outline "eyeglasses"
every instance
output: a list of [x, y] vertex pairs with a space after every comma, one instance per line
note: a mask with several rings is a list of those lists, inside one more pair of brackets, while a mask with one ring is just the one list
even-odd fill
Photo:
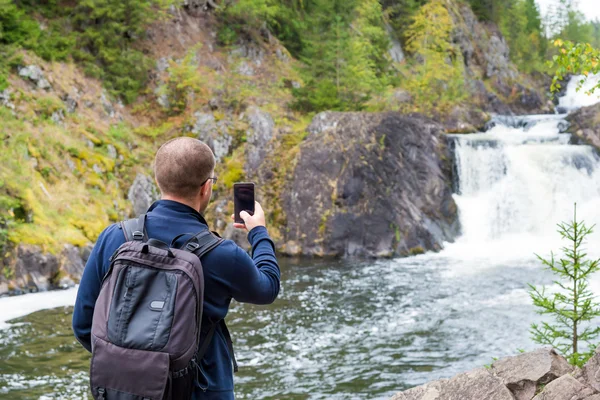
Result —
[[203, 182], [201, 186], [203, 186], [208, 180], [212, 180], [213, 181], [213, 185], [217, 183], [218, 177], [214, 176], [216, 177], [210, 177], [208, 178]]

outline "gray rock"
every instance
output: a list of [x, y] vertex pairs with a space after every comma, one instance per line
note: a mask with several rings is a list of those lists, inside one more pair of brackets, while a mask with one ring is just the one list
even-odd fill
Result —
[[51, 86], [47, 80], [45, 79], [43, 71], [39, 67], [35, 65], [29, 65], [19, 69], [19, 76], [24, 77], [22, 78], [27, 78], [36, 84], [37, 87], [41, 89], [49, 89]]
[[600, 151], [600, 122], [600, 104], [596, 104], [588, 107], [584, 107], [572, 113], [567, 117], [567, 121], [571, 124], [569, 127], [568, 132], [572, 133], [577, 142], [579, 142], [590, 145]]
[[81, 278], [85, 265], [83, 260], [79, 249], [72, 245], [68, 244], [65, 245], [61, 254], [61, 262], [60, 269], [65, 272], [67, 276], [71, 281], [71, 282], [76, 281], [78, 282]]
[[436, 381], [394, 395], [390, 400], [514, 400], [513, 396], [500, 380], [492, 375], [486, 369], [482, 368], [455, 376], [455, 378]]
[[270, 114], [259, 109], [258, 107], [252, 106], [247, 110], [246, 117], [249, 124], [249, 128], [246, 135], [247, 141], [245, 150], [246, 159], [245, 170], [248, 176], [252, 176], [256, 173], [264, 158], [272, 149], [270, 143], [274, 136], [274, 122]]
[[544, 387], [543, 391], [534, 397], [533, 400], [582, 400], [587, 399], [595, 393], [594, 390], [584, 385], [569, 374], [567, 374], [551, 382], [546, 386]]
[[108, 98], [107, 94], [104, 92], [102, 92], [100, 99], [104, 110], [109, 117], [114, 118], [115, 116], [115, 111], [114, 107]]
[[112, 159], [116, 159], [118, 155], [116, 148], [112, 144], [108, 144], [107, 147], [108, 156]]
[[7, 283], [5, 282], [0, 282], [0, 297], [7, 295], [8, 295], [9, 291], [9, 287]]
[[61, 109], [58, 110], [51, 115], [51, 119], [53, 122], [58, 124], [63, 122], [64, 120], [64, 111]]
[[512, 357], [507, 357], [497, 361], [492, 364], [491, 372], [498, 376], [502, 381], [515, 396], [515, 400], [530, 400], [535, 394], [538, 386], [547, 384], [561, 376], [573, 371], [573, 367], [560, 355], [554, 349], [538, 349], [536, 351], [525, 353]]
[[87, 139], [85, 142], [88, 148], [93, 149], [95, 146], [93, 142], [91, 140]]
[[263, 49], [257, 46], [250, 42], [248, 42], [235, 49], [230, 52], [230, 55], [235, 56], [239, 56], [247, 58], [253, 63], [257, 66], [261, 66], [265, 54]]
[[94, 172], [100, 175], [104, 172], [100, 166], [96, 164], [93, 164], [92, 168]]
[[132, 203], [134, 215], [140, 215], [146, 212], [153, 202], [159, 199], [159, 193], [152, 178], [144, 174], [139, 173], [136, 177], [128, 192], [128, 200]]
[[159, 89], [161, 88], [157, 88], [155, 92], [156, 96], [157, 103], [162, 107], [166, 109], [170, 109], [170, 104], [169, 97], [166, 93], [162, 93]]
[[70, 171], [73, 172], [75, 171], [76, 167], [75, 163], [73, 161], [70, 157], [67, 157], [66, 160], [67, 165]]
[[253, 68], [245, 61], [242, 61], [238, 67], [237, 72], [241, 75], [250, 76], [254, 76], [255, 72]]
[[227, 122], [224, 120], [217, 122], [212, 113], [195, 112], [194, 116], [196, 120], [191, 128], [191, 132], [195, 134], [201, 140], [210, 146], [218, 163], [225, 157], [228, 155], [233, 139], [229, 134], [229, 128]]
[[225, 229], [222, 234], [223, 238], [234, 241], [237, 245], [247, 250], [251, 247], [247, 239], [247, 234], [245, 231], [233, 227], [232, 223], [226, 225]]
[[391, 58], [394, 62], [402, 62], [405, 58], [401, 44], [396, 36], [394, 31], [392, 27], [386, 21], [385, 25], [390, 41], [391, 46], [388, 51]]
[[67, 112], [70, 113], [76, 112], [75, 111], [78, 105], [76, 98], [71, 96], [72, 95], [67, 95], [62, 99], [65, 104], [67, 108]]
[[292, 79], [291, 84], [294, 89], [299, 89], [301, 86], [300, 82], [293, 80]]
[[164, 57], [163, 57], [156, 61], [156, 69], [157, 69], [159, 73], [165, 72], [169, 67], [169, 62], [168, 58]]
[[318, 114], [314, 117], [310, 125], [308, 126], [307, 131], [312, 135], [321, 133], [328, 130], [336, 127], [338, 123], [339, 117], [338, 113], [326, 111]]
[[93, 249], [94, 245], [90, 243], [80, 248], [79, 249], [80, 255], [83, 262], [86, 263]]
[[600, 346], [596, 351], [593, 357], [592, 356], [576, 376], [580, 381], [586, 385], [591, 387], [596, 390], [600, 392]]
[[15, 278], [16, 286], [23, 288], [31, 288], [35, 290], [45, 291], [51, 288], [51, 278], [57, 274], [60, 266], [58, 258], [54, 255], [42, 252], [41, 248], [37, 246], [25, 245], [19, 245], [17, 248], [17, 255], [15, 267]]
[[428, 250], [440, 250], [444, 241], [452, 241], [459, 232], [457, 208], [452, 197], [450, 154], [446, 145], [443, 127], [431, 120], [419, 115], [406, 116], [396, 113], [349, 113], [327, 112], [316, 115], [309, 129], [311, 133], [301, 145], [295, 168], [289, 179], [289, 187], [284, 196], [283, 206], [287, 221], [284, 242], [300, 246], [302, 255], [387, 257], [395, 254], [407, 255]]
[[491, 78], [498, 76], [502, 79], [514, 79], [517, 77], [517, 73], [510, 61], [510, 50], [505, 40], [496, 35], [492, 35], [489, 40], [488, 45], [488, 52], [486, 52], [485, 57], [487, 62], [486, 75], [487, 78]]
[[3, 91], [0, 92], [0, 105], [4, 106], [12, 110], [16, 109], [15, 108], [15, 106], [11, 101], [11, 95], [12, 91], [8, 88]]
[[279, 60], [285, 63], [288, 63], [289, 61], [289, 57], [286, 52], [279, 47], [276, 50], [276, 55]]

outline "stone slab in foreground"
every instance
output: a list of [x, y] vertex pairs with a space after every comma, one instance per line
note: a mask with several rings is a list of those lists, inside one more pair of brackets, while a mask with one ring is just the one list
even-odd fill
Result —
[[596, 353], [582, 369], [577, 369], [572, 366], [560, 355], [553, 349], [546, 348], [495, 361], [489, 369], [482, 368], [460, 374], [450, 379], [444, 379], [436, 381], [398, 393], [390, 400], [554, 400], [600, 400], [600, 353]]

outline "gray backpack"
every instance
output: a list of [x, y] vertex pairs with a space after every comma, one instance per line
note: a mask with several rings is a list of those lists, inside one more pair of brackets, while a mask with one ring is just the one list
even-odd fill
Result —
[[[199, 340], [202, 317], [204, 289], [204, 278], [200, 258], [221, 243], [222, 239], [208, 230], [195, 234], [179, 249], [171, 247], [177, 240], [187, 234], [176, 237], [169, 245], [154, 239], [148, 239], [145, 229], [146, 215], [120, 223], [127, 241], [112, 255], [110, 267], [102, 282], [101, 290], [95, 305], [91, 332], [92, 342], [92, 357], [90, 373], [91, 389], [94, 399], [109, 400], [183, 400], [191, 398], [198, 372], [198, 364], [202, 358], [214, 333], [215, 326], [223, 321], [212, 323], [204, 343], [200, 347]], [[231, 343], [229, 333], [224, 329], [226, 339]]]

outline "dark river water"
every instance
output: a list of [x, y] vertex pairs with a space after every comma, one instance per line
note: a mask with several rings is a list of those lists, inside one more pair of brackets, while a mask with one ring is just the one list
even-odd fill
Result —
[[[494, 357], [516, 354], [519, 348], [530, 349], [535, 347], [528, 338], [528, 326], [535, 317], [526, 290], [526, 283], [551, 283], [539, 264], [531, 260], [504, 265], [476, 259], [461, 262], [441, 255], [426, 255], [405, 259], [364, 262], [338, 261], [282, 262], [282, 291], [277, 301], [268, 307], [234, 303], [228, 317], [241, 369], [235, 377], [237, 399], [384, 399], [403, 389], [490, 363]], [[8, 400], [25, 399], [84, 399], [87, 395], [89, 356], [72, 337], [70, 306], [36, 312], [15, 320], [0, 332], [0, 398]]]

